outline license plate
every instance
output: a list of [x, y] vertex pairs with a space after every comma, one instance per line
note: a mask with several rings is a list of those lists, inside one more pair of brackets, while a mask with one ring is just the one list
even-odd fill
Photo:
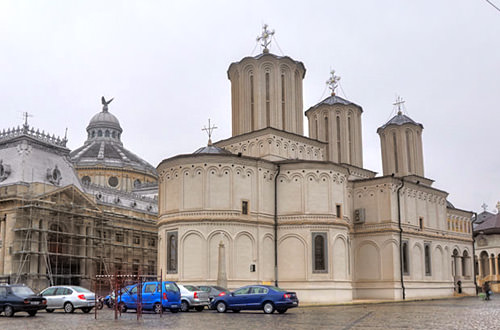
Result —
[[30, 304], [37, 305], [41, 303], [38, 301], [31, 301]]
[[297, 304], [297, 302], [293, 302], [293, 304]]
[[171, 305], [171, 307], [178, 307], [178, 305]]

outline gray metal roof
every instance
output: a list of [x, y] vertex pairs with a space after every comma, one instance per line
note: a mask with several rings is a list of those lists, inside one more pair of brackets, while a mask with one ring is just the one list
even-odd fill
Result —
[[363, 112], [362, 107], [350, 101], [340, 97], [336, 95], [332, 95], [313, 106], [309, 108], [306, 112], [306, 113], [311, 110], [315, 109], [323, 105], [333, 105], [337, 104], [346, 105], [352, 105], [358, 107]]
[[400, 112], [397, 112], [399, 113], [392, 118], [385, 124], [377, 129], [377, 132], [384, 129], [390, 125], [394, 125], [401, 126], [407, 124], [411, 124], [422, 127], [423, 128], [422, 124], [416, 122], [407, 116]]
[[60, 187], [69, 185], [73, 185], [82, 190], [80, 181], [68, 157], [69, 149], [65, 148], [66, 139], [57, 138], [44, 133], [40, 133], [27, 125], [25, 125], [21, 128], [13, 129], [0, 134], [0, 186], [21, 183], [43, 183]]
[[210, 144], [206, 146], [201, 148], [200, 148], [193, 152], [193, 154], [230, 154], [232, 153], [227, 150]]

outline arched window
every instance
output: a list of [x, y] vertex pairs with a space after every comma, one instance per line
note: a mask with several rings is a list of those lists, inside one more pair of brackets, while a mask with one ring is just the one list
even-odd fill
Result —
[[488, 254], [486, 251], [482, 251], [480, 255], [480, 260], [481, 270], [482, 276], [486, 276], [490, 275], [490, 271]]
[[94, 138], [96, 134], [95, 131], [92, 131], [92, 138]]
[[270, 103], [270, 74], [271, 73], [267, 72], [265, 74], [265, 83], [266, 111], [266, 127], [270, 127], [271, 123]]
[[410, 274], [409, 263], [410, 262], [409, 257], [408, 241], [404, 241], [403, 240], [401, 250], [402, 248], [401, 254], [402, 252], [402, 257], [403, 271], [404, 275], [408, 275]]
[[397, 149], [398, 149], [397, 145], [397, 141], [396, 132], [393, 132], [393, 140], [394, 152], [395, 168], [395, 172], [399, 172], [398, 159], [398, 153]]
[[116, 137], [116, 133], [114, 130], [112, 133], [112, 138], [115, 139]]
[[326, 233], [312, 233], [313, 243], [313, 272], [327, 272], [327, 257], [326, 253], [327, 249], [326, 238]]
[[326, 143], [327, 142], [329, 141], [329, 130], [328, 117], [326, 117], [324, 119], [325, 131], [325, 135], [324, 139]]
[[336, 116], [336, 121], [337, 139], [337, 143], [338, 159], [338, 163], [341, 163], [342, 158], [341, 155], [341, 131], [340, 120], [340, 116]]
[[249, 79], [250, 77], [250, 105], [251, 125], [251, 130], [253, 131], [255, 128], [255, 120], [254, 101], [254, 79], [253, 74], [250, 74]]
[[425, 243], [424, 251], [425, 257], [425, 274], [426, 276], [430, 276], [431, 274], [431, 256], [430, 247], [430, 243]]
[[110, 132], [111, 131], [107, 130], [105, 132], [105, 137], [110, 137]]
[[177, 231], [172, 231], [174, 232], [168, 232], [167, 235], [167, 273], [177, 273]]
[[137, 178], [134, 182], [134, 186], [135, 188], [140, 187], [141, 183], [142, 182], [138, 179]]
[[469, 259], [468, 252], [466, 251], [463, 252], [462, 261], [462, 276], [469, 276]]
[[102, 137], [103, 135], [102, 131], [100, 129], [98, 132], [98, 137]]
[[88, 176], [83, 176], [82, 179], [82, 183], [86, 185], [89, 185], [91, 182], [91, 178]]
[[281, 75], [281, 98], [282, 116], [282, 129], [285, 130], [286, 128], [286, 116], [285, 97], [285, 75], [283, 72]]
[[349, 147], [348, 160], [349, 163], [353, 161], [353, 153], [354, 155], [353, 146], [353, 140], [351, 122], [351, 118], [349, 115], [348, 120], [348, 143]]
[[412, 138], [412, 134], [410, 130], [406, 130], [406, 139], [407, 157], [407, 161], [408, 171], [411, 172], [412, 170], [412, 159], [411, 148]]

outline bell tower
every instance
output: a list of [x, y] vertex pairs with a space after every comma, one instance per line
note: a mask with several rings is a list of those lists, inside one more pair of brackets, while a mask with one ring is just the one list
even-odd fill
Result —
[[414, 121], [403, 113], [403, 106], [405, 102], [402, 98], [398, 96], [394, 104], [397, 109], [397, 115], [392, 118], [377, 130], [380, 137], [382, 154], [383, 175], [389, 175], [393, 174], [399, 177], [413, 175], [424, 177], [423, 151], [422, 142], [422, 135], [423, 125]]
[[231, 82], [232, 114], [232, 135], [235, 136], [269, 127], [297, 134], [303, 135], [303, 112], [302, 81], [305, 75], [305, 68], [302, 63], [294, 60], [287, 56], [278, 56], [270, 53], [268, 47], [275, 32], [270, 30], [264, 24], [262, 34], [256, 38], [262, 48], [262, 53], [254, 57], [245, 57], [241, 61], [230, 64], [228, 71], [228, 77]]

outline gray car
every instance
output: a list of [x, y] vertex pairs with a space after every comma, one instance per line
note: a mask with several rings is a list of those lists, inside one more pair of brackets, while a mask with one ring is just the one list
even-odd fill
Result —
[[181, 311], [186, 312], [193, 308], [197, 311], [200, 312], [204, 310], [205, 306], [209, 306], [209, 294], [206, 292], [193, 285], [185, 285], [177, 284], [180, 290], [181, 294]]
[[57, 309], [63, 309], [65, 313], [73, 313], [75, 309], [80, 309], [85, 313], [89, 313], [95, 305], [95, 294], [87, 289], [77, 286], [54, 286], [47, 288], [40, 293], [43, 297], [47, 299], [47, 306], [46, 311], [50, 313]]

